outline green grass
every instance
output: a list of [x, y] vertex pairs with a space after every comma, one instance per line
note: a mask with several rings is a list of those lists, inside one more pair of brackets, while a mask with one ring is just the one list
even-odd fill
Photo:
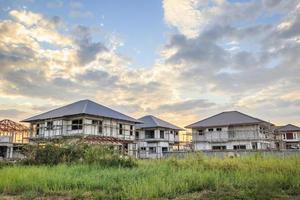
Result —
[[[208, 158], [201, 155], [195, 155], [185, 159], [147, 160], [138, 161], [138, 167], [130, 168], [105, 168], [94, 165], [83, 165], [77, 164], [71, 165], [43, 166], [11, 166], [0, 168], [0, 192], [3, 195], [20, 195], [24, 198], [32, 199], [37, 196], [66, 196], [78, 199], [173, 199], [171, 198], [184, 199], [187, 194], [200, 194], [205, 193], [205, 199], [262, 199], [285, 198], [300, 195], [300, 157], [289, 157], [284, 159], [280, 158], [270, 157], [261, 158], [261, 157], [227, 158], [223, 159], [215, 158]], [[185, 199], [192, 199], [191, 195]]]

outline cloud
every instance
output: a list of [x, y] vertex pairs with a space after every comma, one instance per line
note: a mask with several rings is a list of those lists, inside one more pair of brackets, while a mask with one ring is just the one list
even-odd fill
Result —
[[[300, 82], [298, 77], [300, 61], [296, 52], [300, 51], [300, 43], [298, 42], [300, 34], [298, 26], [300, 20], [299, 15], [300, 1], [252, 1], [244, 3], [234, 3], [222, 1], [201, 1], [202, 6], [198, 6], [200, 1], [187, 0], [173, 8], [176, 4], [171, 1], [164, 1], [165, 21], [178, 29], [179, 33], [171, 35], [169, 41], [164, 47], [163, 54], [170, 71], [176, 71], [176, 81], [180, 80], [181, 85], [179, 93], [193, 95], [197, 92], [203, 94], [194, 96], [217, 100], [221, 98], [230, 98], [223, 103], [218, 103], [218, 108], [248, 110], [256, 110], [258, 114], [278, 121], [279, 117], [270, 115], [272, 111], [278, 115], [282, 113], [295, 115], [294, 109], [298, 109], [297, 102], [282, 99], [286, 95], [294, 94], [293, 99], [299, 99]], [[277, 15], [281, 17], [269, 23], [262, 23], [262, 18], [271, 18]], [[227, 46], [233, 41], [239, 45], [232, 51]], [[179, 16], [176, 10], [181, 11], [182, 18], [174, 16]], [[210, 16], [211, 10], [216, 14]], [[188, 20], [192, 15], [194, 20]], [[189, 94], [188, 91], [195, 91]], [[271, 109], [267, 113], [266, 109]]]
[[[160, 102], [165, 102], [169, 101], [168, 97], [172, 91], [163, 83], [154, 79], [153, 70], [133, 69], [129, 68], [129, 61], [121, 55], [116, 52], [117, 45], [107, 45], [99, 41], [93, 40], [93, 34], [98, 34], [98, 29], [78, 25], [71, 29], [67, 28], [65, 24], [61, 25], [50, 18], [43, 15], [27, 11], [12, 10], [10, 19], [0, 21], [0, 58], [1, 56], [0, 92], [4, 98], [17, 98], [30, 99], [41, 102], [51, 102], [51, 105], [61, 105], [76, 100], [88, 98], [98, 100], [104, 104], [109, 106], [123, 108], [131, 113], [136, 114], [151, 107], [157, 107]], [[24, 105], [23, 109], [29, 112], [37, 112], [31, 105]], [[41, 103], [40, 108], [47, 108], [50, 106], [42, 106], [47, 103]], [[48, 24], [51, 24], [50, 29], [47, 29]], [[48, 37], [50, 35], [56, 37]]]
[[81, 64], [85, 65], [86, 64], [94, 60], [99, 53], [107, 51], [106, 52], [109, 50], [100, 42], [92, 42], [92, 34], [93, 30], [88, 27], [80, 25], [78, 26], [77, 26], [73, 32], [73, 34], [79, 47], [78, 50], [78, 56], [80, 60]]
[[[20, 11], [16, 10], [13, 10], [9, 12], [10, 16], [14, 18], [16, 23], [10, 24], [12, 23], [8, 24], [15, 27], [14, 28], [18, 30], [16, 30], [16, 34], [29, 37], [39, 42], [45, 42], [50, 43], [55, 45], [64, 46], [71, 45], [72, 41], [67, 37], [63, 35], [58, 33], [56, 30], [61, 24], [60, 18], [56, 16], [52, 18], [47, 18], [39, 14], [24, 10]], [[1, 23], [5, 23], [5, 20], [4, 22]]]
[[15, 109], [0, 109], [0, 116], [3, 118], [14, 118], [21, 115], [21, 116], [25, 114], [25, 112]]
[[253, 1], [241, 3], [231, 3], [225, 0], [184, 0], [180, 1], [164, 0], [163, 3], [164, 12], [164, 16], [166, 23], [178, 29], [180, 33], [184, 35], [189, 38], [193, 38], [197, 37], [200, 33], [215, 25], [220, 25], [225, 26], [240, 20], [249, 20], [255, 17], [263, 8], [262, 3], [260, 3]]
[[[167, 42], [163, 45], [157, 62], [150, 68], [133, 68], [130, 59], [119, 53], [118, 49], [124, 42], [114, 33], [105, 39], [98, 28], [80, 25], [68, 25], [61, 17], [51, 17], [29, 11], [19, 10], [11, 10], [8, 18], [0, 21], [0, 93], [3, 100], [9, 102], [13, 99], [21, 99], [23, 103], [16, 101], [15, 105], [1, 105], [2, 109], [12, 108], [33, 114], [77, 100], [89, 98], [137, 117], [149, 114], [153, 114], [182, 126], [225, 110], [240, 110], [277, 123], [297, 122], [300, 94], [300, 80], [298, 76], [300, 69], [300, 49], [299, 14], [300, 2], [292, 0], [278, 1], [256, 1], [234, 2], [219, 0], [188, 0], [176, 1], [164, 0], [163, 5], [165, 22], [178, 30], [169, 34]], [[77, 1], [71, 6], [73, 10], [84, 10], [84, 6]]]
[[197, 9], [198, 5], [198, 1], [194, 0], [184, 0], [180, 1], [165, 0], [163, 3], [165, 18], [165, 20], [168, 24], [177, 28], [184, 34], [190, 37], [194, 37], [197, 36], [199, 30], [201, 25], [201, 23], [203, 27], [205, 25], [203, 23], [207, 24], [209, 22], [204, 22], [204, 21], [201, 17], [201, 12]]
[[191, 99], [193, 100], [188, 100], [174, 103], [170, 104], [166, 104], [162, 105], [159, 106], [158, 110], [165, 112], [183, 112], [181, 111], [190, 112], [194, 112], [197, 110], [201, 109], [205, 109], [210, 108], [216, 105], [216, 104], [203, 99]]

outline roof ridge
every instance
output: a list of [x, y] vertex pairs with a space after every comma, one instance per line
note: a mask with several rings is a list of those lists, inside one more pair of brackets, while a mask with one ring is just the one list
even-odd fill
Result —
[[293, 124], [289, 124], [291, 123], [288, 124], [284, 126], [288, 126], [288, 125], [297, 127], [299, 127]]
[[103, 107], [117, 113], [124, 116], [128, 117], [132, 119], [135, 119], [131, 117], [116, 110], [106, 106], [98, 103], [94, 101], [88, 100], [89, 101], [93, 103], [98, 105], [99, 106]]
[[288, 124], [282, 127], [285, 127], [290, 126], [298, 128], [300, 128], [300, 127], [297, 126], [293, 124]]
[[85, 113], [86, 111], [87, 105], [88, 107], [89, 100], [82, 100], [85, 101], [85, 105], [83, 107], [82, 113]]
[[247, 114], [243, 113], [239, 111], [235, 111], [235, 112], [239, 112], [238, 113], [251, 118], [254, 119], [255, 119], [262, 122], [267, 122], [258, 118], [253, 117]]
[[151, 120], [156, 127], [166, 127], [172, 129], [174, 129], [183, 130], [183, 129], [169, 122], [164, 120], [152, 115], [146, 115], [140, 118], [138, 119], [142, 121], [144, 120], [141, 120], [147, 118]]
[[256, 123], [267, 123], [272, 124], [269, 122], [265, 121], [258, 118], [253, 117], [247, 114], [234, 110], [236, 111], [224, 111], [220, 113], [214, 115], [210, 117], [208, 117], [204, 119], [191, 124], [185, 127], [186, 128], [190, 128], [200, 123], [204, 123], [209, 120], [218, 116], [224, 114], [234, 113], [240, 115], [249, 119], [250, 119]]
[[158, 126], [159, 124], [156, 117], [152, 115], [150, 115], [150, 117], [154, 123], [155, 124]]
[[228, 111], [223, 111], [223, 112], [216, 114], [212, 116], [206, 118], [198, 121], [187, 126], [185, 128], [193, 125], [204, 121], [217, 116], [227, 112], [230, 112]]
[[85, 100], [80, 100], [70, 104], [53, 109], [26, 119], [22, 120], [22, 122], [28, 122], [36, 120], [40, 120], [43, 119], [43, 120], [56, 118], [65, 116], [69, 116], [79, 114], [86, 114], [97, 115], [112, 118], [121, 119], [127, 121], [132, 121], [136, 123], [140, 123], [134, 118], [129, 116], [118, 111], [95, 102], [88, 99], [83, 99]]
[[41, 115], [47, 114], [51, 112], [56, 111], [56, 110], [64, 108], [68, 106], [72, 105], [81, 101], [84, 101], [82, 100], [78, 101], [75, 102], [71, 103], [70, 103], [66, 105], [52, 109], [48, 111], [44, 112], [41, 113], [25, 119], [20, 122], [25, 122], [27, 120], [31, 118], [37, 117]]
[[[155, 118], [163, 122], [173, 126], [177, 127], [177, 126], [169, 122], [162, 119], [158, 118], [154, 116]], [[180, 128], [179, 126], [178, 128]]]
[[[297, 126], [293, 124], [288, 124], [283, 126], [282, 126], [277, 129], [279, 131], [299, 131], [300, 129], [300, 127]], [[286, 129], [288, 130], [285, 130]]]

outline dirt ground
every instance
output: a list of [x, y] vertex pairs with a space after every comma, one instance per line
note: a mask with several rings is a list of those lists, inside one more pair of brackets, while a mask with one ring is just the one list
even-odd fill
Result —
[[[58, 195], [42, 196], [37, 197], [17, 195], [0, 195], [0, 200], [27, 200], [31, 199], [38, 200], [66, 200], [87, 199], [94, 199], [91, 194], [88, 191], [85, 195], [84, 193], [81, 197], [74, 197], [73, 198], [71, 194], [62, 195]], [[223, 196], [219, 196], [217, 193], [209, 191], [201, 191], [203, 192], [199, 192], [184, 194], [172, 199], [173, 200], [214, 200], [219, 199], [224, 200], [228, 200], [237, 199], [233, 197], [235, 196], [233, 195]], [[279, 196], [281, 197], [271, 198], [274, 200], [300, 200], [300, 196]], [[163, 199], [166, 200], [170, 200], [168, 199]]]

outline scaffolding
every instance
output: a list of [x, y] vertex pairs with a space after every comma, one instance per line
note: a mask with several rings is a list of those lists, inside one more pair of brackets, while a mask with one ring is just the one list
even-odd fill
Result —
[[[122, 122], [122, 125], [115, 123], [114, 125], [111, 119], [108, 123], [103, 123], [100, 119], [91, 120], [91, 123], [84, 123], [85, 120], [79, 119], [77, 123], [72, 123], [67, 124], [68, 120], [62, 120], [61, 119], [61, 124], [55, 124], [51, 123], [51, 119], [40, 123], [36, 122], [31, 124], [30, 133], [31, 131], [30, 138], [31, 143], [39, 145], [43, 145], [48, 142], [55, 143], [59, 143], [61, 142], [78, 144], [81, 143], [91, 145], [98, 145], [114, 147], [114, 149], [119, 151], [122, 155], [128, 155], [136, 157], [136, 150], [134, 126], [131, 124]], [[70, 120], [69, 121], [77, 121], [76, 120]]]
[[0, 138], [2, 135], [2, 138], [8, 137], [9, 139], [8, 143], [19, 144], [26, 144], [28, 143], [29, 129], [29, 128], [21, 124], [15, 122], [8, 119], [5, 119], [0, 121]]
[[92, 124], [83, 123], [79, 124], [69, 124], [58, 125], [40, 126], [36, 124], [32, 125], [31, 129], [30, 140], [42, 140], [47, 139], [64, 138], [78, 136], [84, 136], [88, 135], [93, 136], [97, 136], [105, 138], [117, 138], [122, 140], [120, 141], [134, 140], [134, 130], [129, 128], [120, 127], [119, 125], [107, 124]]
[[[171, 139], [170, 138], [168, 130], [164, 138], [153, 138], [139, 139], [136, 135], [137, 129], [136, 131], [133, 124], [122, 122], [123, 126], [117, 123], [110, 121], [102, 122], [98, 119], [92, 120], [88, 118], [89, 123], [85, 123], [85, 120], [76, 122], [72, 124], [69, 119], [60, 119], [60, 124], [52, 123], [53, 119], [51, 119], [39, 122], [35, 122], [31, 124], [31, 132], [30, 141], [40, 144], [46, 143], [50, 141], [55, 142], [59, 141], [61, 139], [72, 139], [77, 138], [78, 140], [88, 144], [117, 146], [121, 150], [123, 154], [135, 155], [139, 158], [143, 158], [150, 154], [154, 155], [153, 158], [162, 158], [167, 152], [184, 151], [189, 151], [192, 149], [191, 134], [184, 131], [177, 133], [173, 132], [175, 138]], [[149, 142], [153, 144], [150, 149], [140, 145], [140, 142]], [[157, 142], [161, 142], [169, 142], [168, 147], [159, 145]]]

